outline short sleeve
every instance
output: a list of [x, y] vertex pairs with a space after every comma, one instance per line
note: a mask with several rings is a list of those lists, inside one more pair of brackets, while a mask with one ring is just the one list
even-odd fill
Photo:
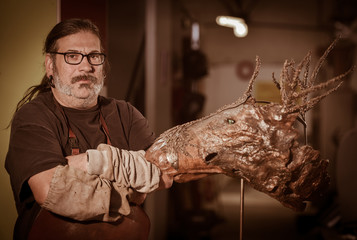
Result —
[[51, 119], [46, 118], [46, 115], [40, 113], [34, 116], [32, 109], [24, 106], [16, 115], [12, 124], [9, 148], [6, 159], [5, 166], [10, 176], [11, 183], [15, 196], [16, 202], [21, 202], [32, 193], [28, 188], [27, 181], [30, 177], [38, 173], [52, 168], [61, 164], [65, 164], [65, 160], [60, 143], [56, 134], [51, 128]]

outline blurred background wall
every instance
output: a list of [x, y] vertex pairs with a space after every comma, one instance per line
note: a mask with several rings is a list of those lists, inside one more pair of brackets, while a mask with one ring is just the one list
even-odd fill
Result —
[[[17, 102], [27, 88], [39, 82], [43, 72], [42, 44], [47, 33], [57, 20], [75, 17], [90, 18], [99, 25], [104, 35], [106, 49], [111, 65], [111, 73], [107, 80], [103, 95], [130, 101], [148, 118], [156, 133], [159, 134], [171, 127], [211, 113], [220, 107], [236, 100], [246, 88], [257, 55], [261, 58], [262, 68], [254, 89], [255, 96], [264, 100], [273, 100], [277, 97], [271, 85], [272, 71], [278, 79], [285, 59], [294, 59], [297, 63], [311, 50], [313, 54], [312, 66], [337, 35], [342, 34], [343, 38], [336, 47], [321, 71], [319, 81], [324, 81], [348, 69], [354, 62], [355, 56], [357, 7], [354, 0], [305, 0], [299, 1], [267, 0], [135, 0], [129, 1], [61, 0], [9, 1], [1, 1], [1, 60], [0, 69], [1, 126], [0, 161], [3, 167], [8, 143], [9, 129], [4, 129], [10, 120]], [[294, 212], [281, 206], [278, 202], [248, 187], [246, 191], [246, 210], [245, 235], [248, 239], [292, 239], [308, 239], [307, 235], [320, 224], [316, 216], [322, 213], [334, 216], [325, 218], [325, 223], [333, 220], [338, 214], [331, 214], [336, 198], [336, 155], [341, 137], [355, 125], [357, 80], [355, 73], [346, 82], [340, 90], [327, 98], [307, 114], [309, 144], [320, 150], [322, 157], [330, 159], [331, 187], [328, 194], [313, 205], [303, 214]], [[172, 189], [149, 195], [145, 207], [152, 221], [151, 239], [237, 239], [239, 231], [239, 181], [222, 176], [215, 176], [186, 184], [175, 184]], [[7, 173], [2, 166], [0, 171], [2, 191], [1, 195], [0, 239], [10, 239], [16, 214]], [[219, 26], [215, 23], [217, 15], [232, 15], [246, 18], [249, 34], [244, 38], [234, 37], [232, 29]], [[192, 24], [199, 25], [199, 41], [192, 47]]]
[[6, 128], [10, 122], [17, 103], [22, 97], [27, 88], [33, 85], [38, 84], [44, 73], [42, 49], [45, 37], [49, 31], [56, 22], [57, 4], [56, 0], [36, 0], [32, 1], [20, 0], [4, 0], [0, 2], [0, 50], [1, 54], [0, 61], [0, 107], [1, 111], [0, 118], [0, 185], [1, 190], [0, 195], [0, 239], [12, 239], [12, 234], [13, 228], [16, 218], [16, 211], [8, 175], [4, 168], [4, 163], [8, 145], [10, 130]]

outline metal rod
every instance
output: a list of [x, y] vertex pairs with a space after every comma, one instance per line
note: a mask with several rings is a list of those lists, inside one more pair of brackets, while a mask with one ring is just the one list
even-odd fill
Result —
[[240, 238], [238, 239], [242, 240], [243, 238], [243, 229], [244, 213], [244, 181], [242, 177], [241, 179], [241, 183], [240, 200]]

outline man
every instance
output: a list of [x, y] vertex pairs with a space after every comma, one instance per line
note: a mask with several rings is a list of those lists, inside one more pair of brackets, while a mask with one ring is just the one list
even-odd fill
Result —
[[[127, 217], [133, 220], [133, 230], [127, 238], [145, 238], [145, 234], [140, 235], [136, 228], [146, 228], [148, 221], [137, 219], [147, 216], [134, 204], [141, 204], [145, 198], [145, 194], [161, 188], [171, 187], [172, 179], [163, 173], [155, 166], [145, 160], [143, 151], [153, 143], [154, 135], [148, 126], [147, 121], [135, 108], [128, 103], [99, 96], [105, 77], [107, 64], [98, 29], [93, 23], [87, 20], [72, 19], [58, 23], [47, 36], [44, 48], [46, 73], [40, 84], [29, 89], [26, 95], [19, 103], [12, 121], [10, 143], [5, 165], [10, 177], [18, 214], [14, 232], [14, 239], [40, 238], [39, 233], [44, 238], [46, 231], [63, 239], [72, 237], [77, 239], [87, 234], [87, 239], [99, 237], [89, 234], [96, 226], [104, 226], [105, 230], [100, 230], [98, 234], [105, 234], [108, 230], [108, 222], [125, 224]], [[65, 224], [72, 224], [79, 229], [73, 228]], [[70, 235], [57, 236], [62, 233]], [[72, 232], [64, 231], [70, 228]]]

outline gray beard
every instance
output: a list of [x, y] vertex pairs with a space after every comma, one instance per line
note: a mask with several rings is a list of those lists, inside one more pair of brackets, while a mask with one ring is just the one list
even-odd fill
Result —
[[[72, 89], [70, 85], [64, 85], [60, 80], [59, 76], [55, 73], [54, 72], [53, 81], [53, 82], [57, 90], [62, 93], [68, 96], [73, 96], [72, 91]], [[90, 99], [94, 96], [98, 96], [100, 92], [103, 87], [104, 81], [98, 81], [101, 83], [95, 83], [93, 87], [93, 91], [91, 95], [87, 98]], [[86, 84], [82, 84], [81, 86], [80, 84], [80, 88], [85, 87], [85, 88], [89, 88], [90, 87]]]

